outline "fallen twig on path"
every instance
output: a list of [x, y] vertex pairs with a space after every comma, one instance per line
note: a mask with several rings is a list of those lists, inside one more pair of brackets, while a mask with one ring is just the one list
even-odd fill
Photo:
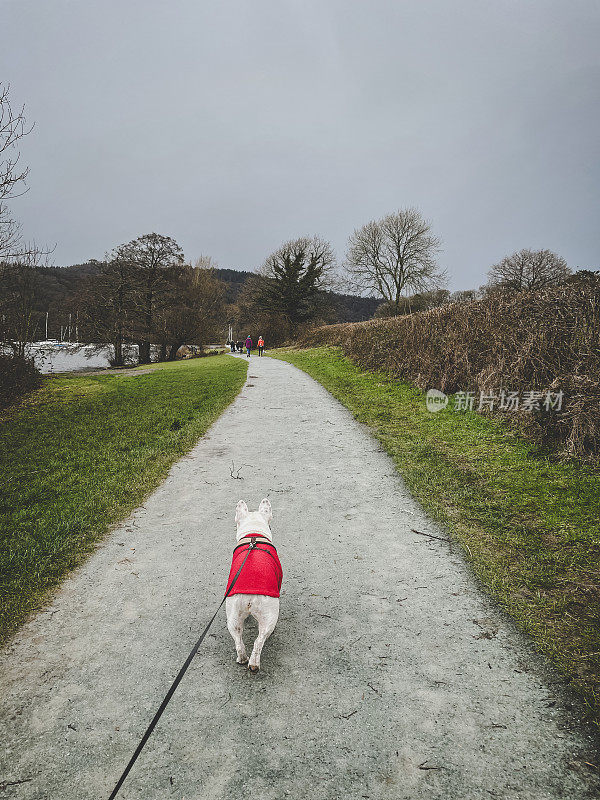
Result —
[[354, 710], [347, 715], [344, 714], [336, 715], [337, 718], [342, 718], [346, 720], [347, 720], [352, 716], [357, 713], [358, 710]]
[[411, 532], [444, 542], [447, 543], [451, 544], [451, 540], [449, 539], [436, 536], [427, 533], [421, 532], [415, 529], [411, 529]]
[[0, 784], [0, 791], [4, 792], [8, 786], [15, 786], [23, 784], [27, 782], [31, 782], [34, 778], [27, 778], [22, 780], [12, 781], [6, 781]]
[[232, 459], [232, 464], [230, 470], [230, 474], [233, 479], [243, 480], [243, 478], [239, 474], [244, 467], [247, 465], [242, 465], [236, 470], [234, 461]]

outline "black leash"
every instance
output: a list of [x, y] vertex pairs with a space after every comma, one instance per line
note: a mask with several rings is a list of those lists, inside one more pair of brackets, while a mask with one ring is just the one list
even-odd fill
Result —
[[256, 541], [252, 541], [241, 565], [233, 579], [217, 609], [205, 628], [176, 677], [138, 745], [133, 755], [108, 799], [113, 800], [116, 796], [152, 733], [198, 650], [220, 609], [233, 588], [251, 551], [257, 549]]

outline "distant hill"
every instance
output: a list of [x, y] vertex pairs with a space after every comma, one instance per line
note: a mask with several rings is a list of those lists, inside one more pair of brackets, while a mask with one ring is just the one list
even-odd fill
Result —
[[82, 280], [98, 272], [99, 268], [98, 262], [91, 261], [83, 264], [79, 264], [68, 267], [39, 267], [38, 271], [41, 277], [41, 283], [40, 290], [37, 294], [35, 305], [36, 310], [44, 312], [48, 310], [61, 310], [67, 298], [75, 291]]
[[[99, 262], [92, 261], [65, 267], [46, 267], [38, 269], [43, 281], [36, 304], [36, 311], [60, 310], [68, 298], [77, 288], [81, 280], [97, 273], [99, 269]], [[336, 311], [336, 322], [355, 322], [370, 319], [381, 302], [378, 298], [356, 296], [331, 292], [327, 293], [333, 301]], [[253, 273], [246, 271], [223, 268], [215, 268], [216, 275], [227, 284], [227, 300], [230, 304], [235, 302], [245, 282]]]
[[367, 320], [372, 318], [376, 310], [381, 303], [381, 299], [372, 297], [361, 297], [353, 295], [330, 292], [330, 296], [333, 298], [337, 311], [337, 322], [358, 322]]
[[227, 301], [231, 303], [235, 302], [245, 282], [253, 273], [246, 271], [237, 270], [225, 268], [215, 268], [216, 276], [227, 284]]

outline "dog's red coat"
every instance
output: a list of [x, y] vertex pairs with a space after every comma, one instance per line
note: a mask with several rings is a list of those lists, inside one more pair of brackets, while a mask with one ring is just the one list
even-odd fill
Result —
[[[257, 549], [250, 553], [242, 570], [229, 596], [236, 594], [250, 594], [279, 597], [283, 574], [282, 568], [274, 545], [259, 540], [257, 544]], [[234, 551], [227, 587], [230, 586], [248, 551], [249, 544], [237, 547]]]

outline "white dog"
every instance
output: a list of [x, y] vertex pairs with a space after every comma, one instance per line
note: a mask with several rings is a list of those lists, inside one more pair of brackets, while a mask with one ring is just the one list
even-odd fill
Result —
[[[279, 614], [279, 594], [283, 573], [275, 547], [272, 543], [272, 535], [269, 525], [272, 518], [271, 502], [267, 499], [262, 499], [257, 512], [250, 512], [245, 502], [241, 500], [237, 503], [235, 520], [237, 525], [237, 545], [234, 551], [228, 585], [228, 589], [247, 553], [247, 559], [237, 580], [226, 601], [227, 627], [234, 640], [237, 653], [237, 662], [241, 664], [247, 663], [251, 672], [255, 673], [259, 671], [261, 652], [265, 642], [275, 628]], [[259, 631], [249, 660], [243, 640], [244, 622], [250, 614], [256, 619]], [[253, 541], [255, 547], [248, 553]]]

